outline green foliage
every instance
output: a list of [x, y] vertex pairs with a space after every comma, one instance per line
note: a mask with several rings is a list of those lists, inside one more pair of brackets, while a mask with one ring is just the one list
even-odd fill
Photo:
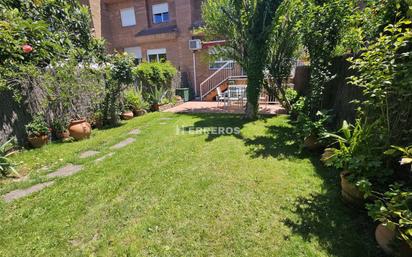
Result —
[[138, 88], [137, 90], [133, 89], [130, 89], [125, 92], [124, 96], [125, 104], [124, 102], [125, 106], [126, 109], [134, 111], [145, 110], [149, 108], [149, 104], [144, 100], [142, 88]]
[[269, 82], [264, 84], [266, 90], [277, 98], [283, 107], [288, 111], [292, 109], [290, 100], [287, 95], [289, 88], [287, 84], [287, 81], [291, 73], [292, 66], [297, 57], [300, 43], [299, 25], [301, 17], [300, 17], [302, 10], [300, 10], [301, 4], [300, 0], [286, 0], [281, 4], [276, 13], [275, 24], [270, 42], [270, 47], [267, 67], [270, 77]]
[[0, 175], [2, 176], [6, 176], [11, 172], [15, 173], [19, 177], [19, 173], [14, 169], [15, 164], [10, 158], [11, 155], [15, 154], [15, 150], [14, 152], [13, 150], [16, 144], [16, 138], [12, 138], [1, 145], [0, 146]]
[[408, 165], [412, 164], [412, 145], [410, 146], [405, 147], [395, 146], [391, 146], [391, 149], [390, 149], [386, 151], [385, 152], [386, 155], [395, 156], [393, 157], [401, 158], [400, 160], [400, 164], [403, 165]]
[[30, 137], [34, 137], [38, 136], [47, 135], [49, 131], [49, 128], [47, 123], [44, 119], [44, 116], [39, 114], [35, 116], [32, 121], [25, 126], [27, 135]]
[[379, 194], [376, 195], [377, 199], [374, 204], [367, 204], [368, 213], [374, 220], [380, 222], [389, 229], [396, 232], [395, 234], [399, 240], [406, 242], [412, 248], [412, 191], [402, 188], [400, 184], [396, 184], [391, 186], [390, 190], [384, 193], [383, 195]]
[[328, 166], [347, 171], [350, 173], [349, 180], [353, 182], [365, 181], [372, 182], [382, 185], [382, 183], [386, 181], [391, 173], [392, 172], [382, 167], [384, 159], [381, 153], [383, 149], [382, 140], [376, 133], [376, 126], [362, 124], [359, 118], [354, 125], [348, 124], [345, 120], [338, 134], [328, 133], [324, 133], [324, 138], [330, 138], [334, 140], [333, 147], [327, 148], [322, 156], [322, 161]]
[[314, 119], [311, 118], [303, 113], [300, 113], [295, 123], [295, 133], [302, 141], [308, 137], [313, 136], [317, 138], [318, 140], [322, 140], [322, 136], [327, 132], [327, 126], [330, 122], [332, 118], [328, 111], [318, 111]]
[[172, 79], [176, 75], [177, 71], [175, 67], [168, 61], [164, 62], [145, 62], [139, 65], [133, 69], [133, 73], [136, 78], [142, 82], [143, 90], [146, 91], [150, 91], [152, 87], [159, 86], [163, 87], [170, 88]]
[[355, 1], [349, 0], [331, 0], [323, 1], [312, 0], [304, 2], [301, 31], [302, 31], [303, 43], [309, 53], [311, 66], [310, 87], [309, 97], [307, 97], [307, 113], [313, 118], [317, 111], [323, 109], [323, 99], [326, 83], [331, 80], [334, 76], [330, 71], [331, 60], [334, 55], [336, 48], [342, 37], [346, 19], [351, 15], [351, 12], [354, 8]]
[[55, 134], [63, 132], [67, 130], [68, 128], [69, 123], [67, 119], [62, 117], [58, 117], [60, 118], [55, 118], [52, 123], [51, 127], [53, 134]]
[[362, 101], [359, 115], [370, 123], [379, 123], [379, 132], [384, 135], [386, 139], [385, 146], [388, 147], [392, 144], [401, 145], [408, 144], [412, 134], [412, 117], [411, 113], [412, 107], [412, 48], [410, 44], [412, 37], [412, 32], [410, 28], [411, 21], [407, 20], [403, 20], [394, 25], [390, 25], [385, 29], [385, 33], [380, 36], [375, 43], [371, 44], [361, 56], [361, 57], [355, 60], [351, 59], [353, 63], [352, 68], [358, 71], [358, 75], [351, 77], [350, 83], [363, 89], [363, 94], [366, 100]]
[[165, 98], [168, 92], [168, 90], [167, 89], [160, 86], [157, 86], [153, 87], [150, 93], [149, 98], [152, 105], [155, 104], [161, 104], [165, 103], [163, 101]]
[[238, 62], [248, 75], [248, 81], [247, 96], [248, 100], [245, 117], [253, 119], [257, 117], [258, 107], [258, 99], [263, 85], [265, 64], [268, 58], [270, 48], [268, 43], [273, 31], [276, 21], [276, 11], [281, 3], [281, 0], [209, 0], [204, 2], [202, 10], [202, 16], [205, 22], [205, 31], [208, 38], [224, 38], [226, 42], [222, 53], [229, 58]]
[[[46, 0], [42, 1], [30, 0], [19, 0], [13, 1], [5, 0], [0, 3], [0, 90], [4, 89], [13, 91], [17, 100], [21, 100], [22, 95], [26, 93], [26, 88], [21, 86], [15, 78], [20, 77], [28, 66], [43, 68], [47, 66], [53, 61], [65, 59], [69, 57], [74, 56], [77, 61], [92, 60], [101, 60], [104, 47], [102, 41], [93, 38], [90, 31], [90, 25], [91, 19], [87, 8], [83, 7], [77, 0]], [[23, 50], [23, 45], [28, 45], [32, 47], [32, 51], [25, 53]]]
[[103, 104], [103, 113], [104, 121], [105, 125], [113, 126], [119, 124], [119, 117], [118, 113], [120, 110], [120, 105], [121, 93], [127, 88], [134, 82], [133, 70], [135, 66], [134, 59], [126, 54], [120, 54], [118, 53], [109, 57], [110, 63], [107, 68], [106, 72], [105, 87], [106, 96], [105, 96]]

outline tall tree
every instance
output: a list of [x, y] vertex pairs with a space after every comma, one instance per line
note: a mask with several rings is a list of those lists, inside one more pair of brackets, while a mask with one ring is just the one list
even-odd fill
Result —
[[271, 36], [275, 22], [276, 11], [282, 0], [207, 0], [203, 6], [203, 17], [205, 21], [205, 32], [208, 37], [214, 39], [218, 38], [227, 40], [221, 52], [225, 56], [237, 61], [247, 74], [248, 78], [247, 97], [247, 102], [245, 118], [254, 119], [257, 117], [259, 107], [258, 103], [259, 97], [264, 81], [264, 71], [270, 47], [269, 40]]
[[291, 106], [288, 98], [286, 97], [287, 81], [291, 73], [293, 63], [297, 56], [301, 38], [299, 32], [299, 22], [302, 4], [300, 0], [285, 0], [277, 10], [277, 15], [275, 19], [276, 23], [270, 41], [270, 50], [267, 65], [267, 69], [269, 73], [269, 78], [264, 85], [269, 94], [275, 96], [286, 110], [290, 112]]

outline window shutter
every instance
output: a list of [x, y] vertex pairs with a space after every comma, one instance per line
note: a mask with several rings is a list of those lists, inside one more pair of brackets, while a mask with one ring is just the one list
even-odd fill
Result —
[[130, 8], [123, 9], [119, 12], [121, 12], [121, 18], [122, 26], [124, 27], [136, 25], [136, 21], [134, 8], [132, 7]]

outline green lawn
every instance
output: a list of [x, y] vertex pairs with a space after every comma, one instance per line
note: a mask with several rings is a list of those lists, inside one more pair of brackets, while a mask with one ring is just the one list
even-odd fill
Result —
[[[66, 144], [53, 144], [38, 150], [28, 151], [15, 156], [16, 161], [25, 161], [24, 170], [30, 171], [30, 179], [24, 182], [3, 184], [0, 190], [2, 194], [16, 188], [23, 188], [43, 180], [45, 174], [67, 163], [84, 164], [84, 170], [74, 176], [58, 179], [54, 185], [30, 196], [8, 203], [0, 202], [0, 256], [256, 256], [331, 256], [376, 257], [381, 255], [373, 239], [373, 226], [364, 213], [347, 208], [340, 200], [338, 172], [323, 168], [318, 161], [319, 157], [305, 153], [299, 154], [286, 116], [264, 119], [254, 122], [243, 122], [238, 116], [224, 115], [182, 115], [157, 113], [134, 119], [117, 128], [95, 132], [90, 140]], [[135, 128], [141, 128], [141, 135], [132, 136], [137, 141], [115, 152], [114, 156], [96, 165], [92, 161], [96, 157], [83, 160], [78, 158], [78, 154], [85, 150], [100, 150], [100, 156], [110, 152], [110, 146], [128, 137], [127, 132]], [[176, 126], [191, 127], [229, 126], [241, 128], [241, 135], [223, 135], [187, 134], [177, 135]], [[160, 120], [169, 116], [172, 120]]]

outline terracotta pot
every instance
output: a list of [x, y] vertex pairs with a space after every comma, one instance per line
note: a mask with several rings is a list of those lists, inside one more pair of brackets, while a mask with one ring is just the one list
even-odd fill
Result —
[[305, 138], [304, 143], [303, 143], [305, 148], [309, 149], [311, 151], [319, 151], [321, 150], [323, 146], [319, 143], [317, 137], [313, 134]]
[[44, 145], [48, 143], [48, 135], [43, 135], [39, 136], [29, 136], [28, 139], [29, 142], [32, 147], [36, 148], [40, 148]]
[[66, 139], [70, 137], [70, 132], [67, 130], [60, 132], [57, 133], [57, 137], [60, 139]]
[[342, 171], [340, 175], [341, 179], [341, 194], [344, 201], [344, 202], [360, 207], [358, 206], [363, 206], [365, 201], [363, 195], [357, 187], [353, 184], [348, 181], [347, 177], [350, 173], [346, 171]]
[[[396, 233], [388, 228], [382, 224], [379, 224], [376, 229], [375, 232], [375, 238], [379, 245], [385, 253], [392, 256], [398, 253], [397, 257], [398, 256], [405, 257], [411, 257], [412, 255], [412, 248], [405, 242], [397, 241], [399, 242], [394, 242], [395, 237]], [[396, 246], [396, 249], [392, 248]]]
[[70, 136], [77, 140], [81, 140], [87, 138], [89, 138], [91, 134], [91, 125], [84, 119], [80, 119], [82, 120], [75, 120], [70, 122], [69, 128]]
[[159, 111], [159, 109], [160, 105], [156, 103], [154, 104], [152, 104], [151, 109], [153, 111]]
[[133, 118], [134, 116], [133, 112], [131, 111], [126, 111], [128, 112], [124, 112], [121, 114], [121, 118], [124, 120], [129, 120]]
[[146, 114], [147, 112], [147, 111], [143, 109], [141, 110], [134, 110], [133, 112], [135, 116], [142, 116]]

